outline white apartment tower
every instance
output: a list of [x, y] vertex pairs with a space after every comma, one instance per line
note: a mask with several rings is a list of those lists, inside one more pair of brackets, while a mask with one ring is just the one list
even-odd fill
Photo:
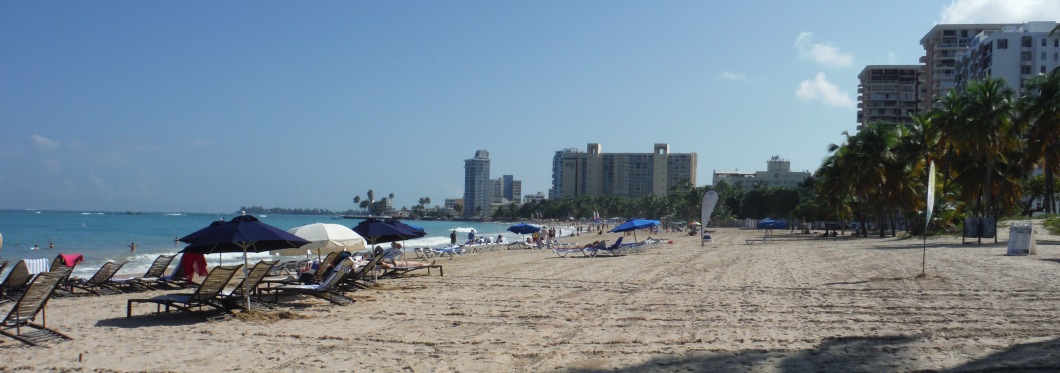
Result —
[[919, 113], [920, 101], [920, 77], [923, 66], [919, 65], [867, 65], [859, 75], [857, 121], [859, 130], [865, 125], [878, 122], [889, 123], [912, 123], [911, 115]]
[[490, 178], [490, 161], [488, 151], [484, 150], [478, 150], [475, 154], [474, 158], [465, 160], [465, 168], [464, 217], [471, 218], [478, 218], [487, 216], [490, 212], [489, 204], [492, 196], [492, 182]]
[[957, 57], [956, 64], [957, 89], [963, 90], [970, 81], [982, 80], [990, 77], [1003, 79], [1008, 87], [1014, 90], [1017, 95], [1021, 92], [1027, 80], [1039, 74], [1046, 74], [1060, 65], [1060, 34], [1049, 34], [1057, 26], [1057, 22], [1029, 22], [1022, 25], [1003, 27], [999, 30], [987, 30], [975, 36], [966, 50]]
[[935, 26], [921, 39], [920, 44], [925, 48], [925, 55], [921, 57], [920, 62], [925, 65], [921, 77], [921, 85], [922, 89], [920, 110], [925, 112], [933, 107], [947, 92], [956, 87], [957, 77], [957, 59], [971, 44], [973, 39], [981, 32], [991, 30], [998, 30], [1006, 26], [1018, 26], [1013, 24], [940, 24]]

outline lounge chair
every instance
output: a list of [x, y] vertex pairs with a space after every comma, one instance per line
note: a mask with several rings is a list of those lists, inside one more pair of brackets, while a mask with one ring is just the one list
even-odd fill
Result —
[[348, 305], [355, 301], [342, 293], [339, 285], [352, 271], [354, 260], [347, 258], [336, 263], [335, 270], [331, 272], [325, 280], [319, 284], [315, 285], [303, 284], [305, 285], [283, 285], [259, 290], [265, 293], [272, 292], [274, 296], [274, 302], [278, 302], [280, 294], [285, 294], [308, 295], [324, 299], [332, 303], [340, 305]]
[[[69, 276], [69, 270], [62, 270], [54, 272], [48, 272], [37, 275], [18, 299], [9, 313], [0, 323], [0, 334], [13, 338], [29, 345], [36, 346], [43, 342], [73, 339], [66, 335], [46, 327], [46, 313], [41, 312], [49, 299], [62, 280]], [[42, 316], [41, 324], [37, 324], [33, 322], [39, 312]], [[35, 330], [23, 332], [23, 329], [28, 327]]]
[[622, 242], [624, 237], [619, 237], [612, 246], [607, 246], [605, 241], [600, 242], [597, 247], [591, 248], [585, 250], [591, 254], [589, 255], [594, 257], [598, 255], [602, 252], [606, 252], [614, 256], [621, 255], [621, 250], [623, 249]]
[[16, 264], [2, 283], [0, 283], [0, 303], [17, 300], [20, 295], [24, 292], [30, 283], [37, 274], [47, 271], [48, 265], [48, 259], [44, 258], [40, 259], [23, 259]]
[[375, 282], [375, 277], [369, 278], [369, 275], [375, 271], [376, 269], [386, 258], [382, 249], [376, 249], [366, 264], [358, 269], [354, 268], [342, 281], [341, 286], [345, 289], [350, 290], [363, 289], [368, 288], [371, 284]]
[[559, 257], [565, 257], [569, 254], [574, 253], [580, 253], [584, 256], [589, 256], [589, 253], [583, 248], [576, 245], [572, 246], [562, 245], [553, 245], [552, 249], [555, 254]]
[[250, 309], [271, 308], [260, 301], [256, 295], [252, 295], [258, 286], [262, 281], [271, 271], [278, 261], [268, 261], [262, 260], [253, 266], [246, 274], [242, 281], [230, 292], [222, 292], [220, 296], [223, 305], [229, 308], [239, 308], [246, 309], [248, 299]]
[[243, 265], [234, 266], [218, 266], [213, 268], [199, 286], [193, 293], [169, 294], [162, 295], [147, 299], [129, 299], [127, 306], [127, 317], [132, 318], [132, 308], [134, 303], [156, 303], [158, 309], [165, 305], [165, 311], [169, 312], [171, 306], [187, 312], [206, 321], [210, 319], [193, 310], [209, 307], [231, 314], [229, 310], [219, 303], [218, 297], [228, 283]]
[[106, 294], [115, 294], [122, 291], [109, 283], [110, 279], [128, 262], [107, 262], [91, 277], [86, 279], [80, 278], [72, 278], [65, 283], [67, 290], [76, 295], [75, 289], [80, 289], [98, 296]]
[[303, 279], [301, 278], [294, 280], [282, 279], [278, 281], [265, 281], [270, 283], [274, 283], [278, 282], [282, 284], [317, 284], [321, 282], [326, 272], [332, 264], [338, 257], [338, 252], [332, 252], [327, 255], [318, 265], [317, 269], [309, 276]]
[[154, 290], [165, 273], [165, 271], [174, 259], [176, 255], [159, 255], [145, 273], [141, 276], [119, 279], [112, 278], [109, 283], [123, 290], [141, 289], [142, 290]]
[[394, 277], [406, 274], [413, 271], [426, 269], [429, 276], [432, 268], [437, 268], [440, 276], [444, 276], [443, 266], [436, 264], [428, 264], [430, 265], [412, 266], [399, 266], [393, 265], [389, 267], [385, 267], [383, 273], [378, 276], [381, 277]]

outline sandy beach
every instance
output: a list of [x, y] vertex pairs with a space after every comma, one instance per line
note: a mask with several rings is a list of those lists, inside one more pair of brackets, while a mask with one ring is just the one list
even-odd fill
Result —
[[[437, 260], [444, 265], [445, 277], [419, 275], [383, 280], [372, 289], [350, 293], [358, 302], [342, 308], [315, 298], [295, 298], [272, 317], [205, 322], [185, 314], [153, 314], [154, 306], [138, 305], [133, 318], [125, 318], [126, 300], [166, 293], [162, 291], [108, 296], [52, 299], [47, 308], [47, 325], [75, 339], [42, 347], [26, 347], [11, 338], [0, 339], [0, 370], [208, 372], [365, 371], [624, 371], [790, 371], [1057, 371], [1060, 364], [1060, 237], [1038, 233], [1038, 256], [1005, 257], [1008, 228], [1000, 228], [1000, 244], [961, 244], [960, 238], [944, 237], [928, 239], [927, 276], [921, 278], [921, 238], [823, 238], [778, 231], [773, 243], [748, 245], [745, 241], [763, 235], [756, 230], [718, 229], [713, 243], [701, 247], [696, 237], [659, 234], [674, 241], [620, 257], [558, 257], [547, 250], [500, 250]], [[592, 234], [567, 240], [584, 243], [600, 238]], [[610, 243], [619, 235], [605, 234]]]

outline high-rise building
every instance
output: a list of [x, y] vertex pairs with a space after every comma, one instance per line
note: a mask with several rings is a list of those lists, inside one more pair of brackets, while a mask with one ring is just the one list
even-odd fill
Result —
[[600, 144], [589, 143], [585, 153], [572, 148], [557, 151], [553, 160], [553, 177], [552, 198], [559, 198], [584, 196], [622, 195], [620, 196], [667, 195], [672, 187], [683, 181], [689, 181], [694, 185], [696, 181], [696, 172], [697, 160], [696, 153], [670, 153], [668, 144], [655, 144], [654, 153], [603, 153]]
[[1008, 87], [1014, 90], [1017, 95], [1021, 92], [1026, 80], [1039, 74], [1045, 74], [1060, 65], [1060, 34], [1049, 34], [1057, 26], [1057, 22], [1030, 22], [1020, 25], [1003, 27], [999, 30], [987, 30], [973, 37], [967, 49], [956, 57], [956, 89], [963, 90], [970, 81], [982, 80], [990, 77], [1003, 79]]
[[501, 186], [502, 188], [501, 197], [505, 200], [517, 203], [520, 203], [521, 199], [521, 181], [514, 179], [513, 175], [503, 175], [501, 179]]
[[931, 109], [947, 92], [956, 87], [956, 60], [971, 44], [974, 37], [985, 30], [999, 30], [1005, 26], [1017, 26], [1012, 24], [940, 24], [935, 26], [921, 39], [920, 44], [925, 48], [925, 54], [919, 61], [925, 65], [921, 77], [921, 85], [922, 89], [920, 110], [924, 112]]
[[867, 65], [859, 75], [857, 121], [859, 130], [865, 125], [878, 122], [893, 123], [912, 123], [911, 115], [919, 113], [918, 108], [920, 104], [919, 90], [921, 65]]
[[473, 158], [465, 160], [464, 213], [464, 217], [471, 218], [485, 217], [490, 212], [489, 205], [492, 195], [492, 182], [490, 178], [490, 161], [488, 151], [484, 150], [478, 150]]

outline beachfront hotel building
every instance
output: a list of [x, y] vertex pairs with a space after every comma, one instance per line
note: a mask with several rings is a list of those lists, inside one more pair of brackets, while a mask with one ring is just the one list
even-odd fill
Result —
[[936, 106], [936, 103], [952, 89], [957, 87], [957, 58], [966, 51], [976, 36], [984, 31], [999, 30], [1007, 26], [1019, 26], [1014, 24], [940, 24], [935, 26], [919, 41], [925, 50], [925, 55], [921, 57], [920, 62], [925, 65], [921, 75], [921, 86], [924, 90], [921, 99], [920, 111], [925, 112]]
[[600, 144], [590, 142], [585, 153], [571, 147], [556, 152], [553, 160], [552, 171], [552, 186], [550, 198], [562, 198], [584, 196], [602, 196], [611, 195], [620, 196], [667, 195], [672, 187], [683, 181], [689, 181], [694, 185], [696, 181], [697, 153], [670, 153], [668, 144], [655, 144], [653, 153], [604, 153]]
[[492, 184], [493, 188], [492, 193], [492, 203], [512, 203], [521, 204], [521, 181], [514, 179], [513, 175], [504, 175], [500, 178], [492, 180]]
[[1050, 32], [1057, 27], [1057, 22], [1030, 22], [1020, 25], [1003, 27], [999, 30], [987, 30], [976, 35], [971, 40], [967, 49], [957, 56], [955, 69], [956, 89], [962, 92], [970, 82], [990, 77], [1003, 79], [1008, 87], [1014, 90], [1019, 95], [1028, 79], [1040, 74], [1046, 74], [1060, 65], [1060, 33], [1050, 36]]
[[919, 113], [920, 99], [920, 85], [921, 65], [868, 65], [859, 73], [857, 124], [857, 130], [870, 123], [912, 123], [911, 115]]
[[493, 184], [490, 178], [490, 161], [488, 151], [484, 150], [477, 150], [473, 158], [465, 160], [464, 209], [463, 216], [466, 218], [476, 218], [488, 216], [490, 212], [489, 206], [491, 201]]
[[740, 185], [749, 190], [754, 188], [757, 185], [767, 187], [785, 187], [794, 188], [807, 179], [813, 175], [808, 171], [796, 172], [792, 172], [790, 168], [790, 161], [782, 159], [778, 156], [773, 156], [767, 162], [767, 171], [757, 171], [753, 173], [742, 173], [738, 171], [728, 172], [713, 172], [712, 185], [717, 185], [723, 181], [728, 184], [733, 185]]

